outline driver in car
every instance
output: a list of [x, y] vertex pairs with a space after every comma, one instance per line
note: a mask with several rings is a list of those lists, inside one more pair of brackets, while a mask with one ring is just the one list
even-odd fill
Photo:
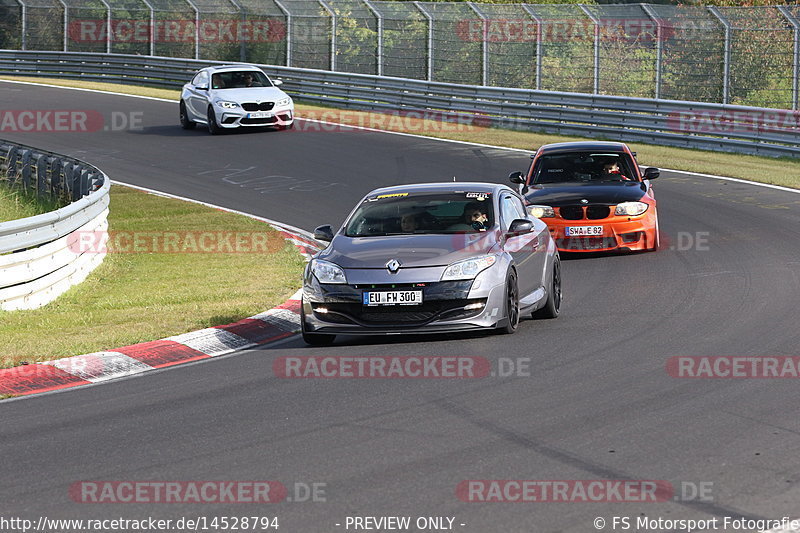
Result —
[[603, 170], [603, 179], [612, 179], [629, 181], [630, 179], [622, 173], [617, 162], [609, 162], [604, 165]]
[[470, 202], [465, 206], [462, 219], [463, 223], [456, 224], [447, 229], [457, 231], [471, 230], [480, 231], [485, 231], [489, 226], [488, 218], [485, 208], [479, 204]]

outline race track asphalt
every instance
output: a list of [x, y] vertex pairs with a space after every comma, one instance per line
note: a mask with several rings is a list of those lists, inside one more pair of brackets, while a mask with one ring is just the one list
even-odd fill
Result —
[[[665, 365], [672, 356], [798, 356], [798, 298], [800, 294], [800, 194], [667, 171], [655, 182], [665, 249], [653, 254], [568, 258], [564, 263], [565, 304], [559, 320], [523, 322], [518, 334], [342, 339], [328, 348], [308, 348], [298, 337], [273, 347], [100, 385], [0, 404], [1, 516], [64, 518], [278, 516], [282, 532], [344, 532], [346, 516], [454, 516], [454, 529], [466, 532], [591, 532], [596, 517], [603, 517], [610, 532], [614, 516], [684, 519], [722, 517], [775, 518], [800, 515], [800, 418], [796, 417], [800, 393], [797, 379], [688, 379], [669, 376]], [[245, 133], [211, 137], [202, 129], [187, 132], [178, 128], [176, 103], [0, 82], [0, 97], [6, 110], [89, 110], [142, 120], [142, 129], [87, 133], [3, 132], [1, 137], [86, 159], [115, 179], [271, 218], [309, 230], [322, 223], [339, 224], [363, 193], [377, 186], [436, 180], [504, 181], [509, 172], [526, 168], [528, 154], [413, 137], [358, 131], [305, 131]], [[324, 483], [324, 500], [270, 504], [85, 504], [72, 501], [68, 487], [81, 480], [277, 480], [294, 491], [295, 484]], [[484, 356], [495, 362], [528, 360], [529, 372], [478, 379], [279, 379], [272, 371], [276, 358], [299, 355], [374, 356]], [[464, 503], [455, 494], [460, 481], [494, 479], [561, 480], [665, 480], [677, 490], [666, 502]], [[709, 491], [706, 499], [689, 498], [701, 486]]]

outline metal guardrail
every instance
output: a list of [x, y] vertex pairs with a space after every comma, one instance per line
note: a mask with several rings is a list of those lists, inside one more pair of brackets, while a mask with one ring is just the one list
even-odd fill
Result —
[[584, 5], [573, 3], [494, 3], [461, 1], [305, 0], [0, 0], [0, 48], [24, 50], [132, 54], [224, 61], [241, 61], [454, 83], [687, 100], [800, 110], [800, 6], [795, 2], [773, 2], [780, 6], [733, 6], [765, 2], [724, 2], [728, 6], [704, 6], [699, 2], [620, 3], [610, 0]]
[[[18, 144], [0, 140], [0, 175], [8, 185], [35, 191], [40, 195], [65, 196], [72, 201], [69, 205], [55, 211], [27, 218], [0, 223], [0, 310], [34, 309], [49, 303], [72, 286], [83, 281], [90, 272], [100, 264], [105, 256], [104, 251], [96, 249], [83, 250], [79, 243], [81, 235], [88, 232], [105, 234], [108, 228], [107, 217], [108, 213], [110, 180], [97, 168], [76, 159]], [[93, 243], [103, 241], [93, 237]]]
[[[800, 157], [800, 120], [794, 111], [683, 101], [453, 84], [410, 79], [263, 65], [264, 72], [284, 80], [286, 91], [301, 100], [353, 109], [393, 114], [421, 113], [443, 120], [474, 125], [510, 128], [549, 133], [775, 157]], [[148, 85], [167, 88], [179, 88], [200, 67], [221, 62], [130, 55], [46, 52], [0, 51], [0, 75], [45, 76]]]

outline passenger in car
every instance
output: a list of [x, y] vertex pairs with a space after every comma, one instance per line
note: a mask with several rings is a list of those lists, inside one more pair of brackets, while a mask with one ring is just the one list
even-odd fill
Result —
[[418, 223], [416, 215], [412, 213], [408, 213], [401, 216], [400, 221], [400, 228], [402, 232], [407, 233], [412, 233], [418, 229]]

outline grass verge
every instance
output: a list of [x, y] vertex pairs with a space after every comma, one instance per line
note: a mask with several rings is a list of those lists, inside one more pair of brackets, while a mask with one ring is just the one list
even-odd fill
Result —
[[[304, 261], [295, 249], [264, 223], [245, 217], [178, 200], [166, 198], [115, 185], [111, 188], [111, 207], [109, 216], [110, 248], [116, 247], [119, 253], [109, 253], [102, 264], [84, 281], [44, 308], [27, 311], [0, 312], [0, 367], [14, 366], [23, 361], [41, 361], [114, 348], [232, 322], [268, 309], [286, 300], [299, 286]], [[228, 253], [229, 247], [212, 245], [229, 235], [243, 236], [241, 252]], [[171, 232], [178, 234], [178, 245], [167, 245], [164, 236]], [[215, 249], [206, 253], [181, 253], [203, 249]], [[201, 235], [211, 234], [210, 241], [201, 241]]]
[[[298, 116], [392, 131], [414, 133], [426, 136], [530, 150], [547, 143], [586, 139], [522, 131], [480, 127], [466, 124], [458, 125], [431, 120], [424, 120], [407, 117], [394, 117], [382, 114], [354, 111], [301, 103], [295, 106]], [[638, 153], [638, 160], [644, 165], [733, 177], [796, 188], [800, 188], [800, 161], [789, 158], [769, 158], [633, 143], [629, 143]], [[180, 91], [105, 83], [25, 77], [6, 77], [5, 79], [91, 89], [175, 100], [179, 99]]]
[[0, 222], [4, 222], [33, 216], [46, 213], [59, 208], [62, 205], [57, 201], [44, 198], [39, 200], [35, 194], [28, 193], [16, 188], [12, 188], [8, 186], [0, 179]]

